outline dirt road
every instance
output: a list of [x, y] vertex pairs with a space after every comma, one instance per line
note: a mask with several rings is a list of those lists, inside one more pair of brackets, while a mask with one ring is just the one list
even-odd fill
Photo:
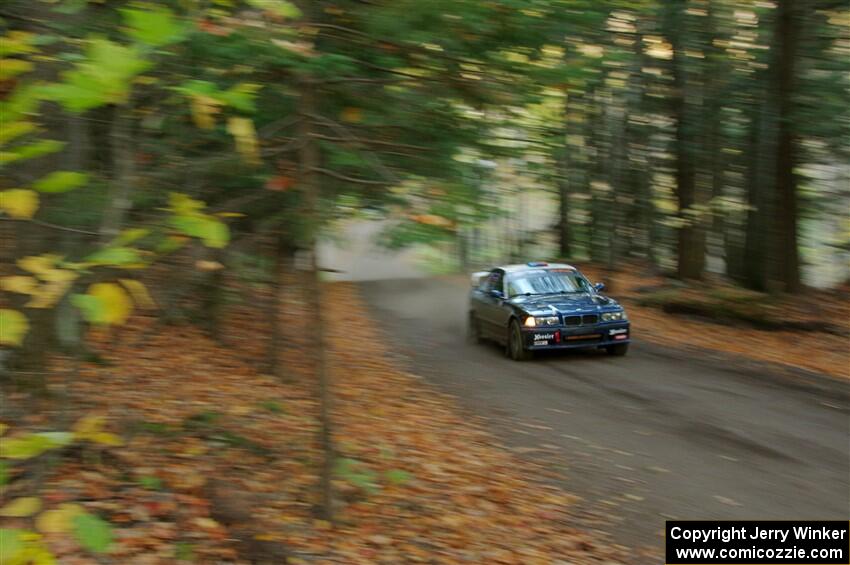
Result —
[[592, 352], [561, 353], [518, 364], [505, 358], [498, 346], [478, 346], [465, 343], [466, 288], [458, 282], [436, 278], [361, 282], [360, 289], [397, 350], [416, 372], [455, 397], [470, 413], [484, 417], [493, 434], [524, 457], [540, 464], [567, 490], [582, 497], [576, 512], [583, 524], [612, 532], [616, 540], [630, 546], [661, 547], [664, 519], [847, 519], [850, 514], [850, 387], [836, 380], [782, 376], [772, 367], [738, 363], [709, 356], [683, 352], [641, 342], [639, 326], [633, 329], [636, 340], [627, 358], [612, 358]]

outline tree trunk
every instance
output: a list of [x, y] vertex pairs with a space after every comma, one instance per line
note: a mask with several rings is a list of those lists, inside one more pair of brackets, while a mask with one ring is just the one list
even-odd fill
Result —
[[319, 224], [319, 193], [320, 187], [315, 173], [320, 163], [319, 147], [313, 133], [316, 102], [316, 88], [309, 78], [302, 82], [299, 103], [300, 122], [298, 128], [298, 136], [302, 142], [299, 151], [299, 177], [307, 225], [308, 241], [311, 259], [309, 274], [307, 281], [307, 292], [311, 316], [313, 360], [318, 383], [320, 415], [320, 443], [324, 457], [320, 474], [320, 489], [321, 501], [318, 514], [324, 519], [330, 521], [334, 519], [333, 505], [332, 476], [335, 454], [332, 435], [330, 375], [327, 367], [324, 325], [322, 315], [323, 308], [321, 296], [321, 287], [317, 262], [317, 236]]
[[110, 132], [110, 146], [113, 170], [109, 201], [103, 215], [100, 231], [101, 243], [107, 243], [117, 236], [124, 221], [124, 217], [131, 204], [130, 198], [134, 181], [135, 169], [133, 145], [132, 120], [132, 108], [128, 106], [115, 105]]
[[746, 181], [748, 211], [746, 219], [743, 267], [743, 282], [749, 288], [762, 291], [766, 289], [768, 265], [768, 235], [770, 231], [772, 204], [768, 188], [771, 175], [768, 165], [769, 161], [771, 130], [770, 124], [771, 108], [766, 102], [751, 120], [748, 145], [749, 163]]
[[279, 232], [274, 235], [271, 244], [274, 262], [268, 311], [271, 334], [267, 356], [267, 371], [281, 380], [285, 380], [289, 378], [284, 366], [280, 361], [280, 351], [286, 347], [282, 324], [286, 293], [290, 291], [284, 283], [284, 278], [293, 270], [293, 259], [295, 251], [287, 240], [285, 235]]
[[571, 256], [571, 232], [569, 220], [570, 205], [569, 201], [570, 193], [570, 163], [569, 146], [567, 142], [570, 131], [569, 109], [570, 103], [567, 97], [564, 104], [563, 129], [560, 141], [560, 145], [557, 156], [557, 172], [558, 178], [557, 183], [558, 189], [559, 211], [558, 231], [559, 257], [566, 259]]
[[665, 31], [673, 51], [672, 71], [673, 79], [673, 86], [671, 114], [676, 123], [674, 145], [676, 192], [679, 216], [683, 223], [678, 232], [677, 257], [677, 276], [682, 279], [700, 279], [703, 275], [705, 256], [705, 234], [699, 216], [698, 204], [702, 204], [696, 182], [696, 175], [690, 106], [688, 99], [690, 86], [688, 79], [687, 60], [684, 41], [686, 34], [684, 27], [687, 0], [676, 0], [668, 3]]
[[774, 90], [777, 101], [777, 143], [775, 157], [775, 177], [777, 202], [773, 256], [774, 266], [772, 276], [779, 284], [780, 288], [788, 292], [798, 291], [801, 285], [797, 222], [798, 211], [797, 194], [797, 181], [794, 169], [797, 160], [795, 135], [792, 122], [795, 69], [799, 27], [802, 23], [796, 0], [779, 0], [777, 6], [774, 42], [775, 56], [775, 71], [773, 75], [776, 82]]

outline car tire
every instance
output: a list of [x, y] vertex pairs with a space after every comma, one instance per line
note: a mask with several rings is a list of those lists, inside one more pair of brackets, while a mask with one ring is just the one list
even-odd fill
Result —
[[514, 319], [509, 325], [506, 343], [506, 351], [509, 357], [515, 361], [524, 361], [530, 359], [534, 353], [524, 348], [521, 329], [518, 322]]
[[605, 347], [607, 354], [613, 356], [624, 356], [628, 353], [629, 343], [624, 343], [622, 344], [612, 345]]
[[481, 344], [484, 340], [481, 333], [480, 323], [477, 319], [474, 314], [470, 312], [467, 325], [467, 341], [472, 344]]

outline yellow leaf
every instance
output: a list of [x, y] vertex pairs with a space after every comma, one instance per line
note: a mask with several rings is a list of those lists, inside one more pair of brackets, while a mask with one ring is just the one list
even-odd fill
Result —
[[38, 281], [34, 278], [30, 276], [14, 275], [16, 276], [8, 276], [0, 279], [0, 288], [6, 291], [24, 294], [33, 294], [37, 291], [38, 285]]
[[20, 346], [29, 328], [29, 324], [27, 318], [22, 314], [16, 310], [4, 309], [0, 309], [0, 345]]
[[105, 324], [123, 324], [129, 316], [132, 310], [132, 303], [128, 295], [118, 284], [112, 283], [97, 283], [90, 286], [88, 290], [88, 294], [97, 298], [103, 306], [102, 317], [97, 322]]
[[123, 445], [123, 440], [115, 434], [107, 432], [100, 432], [90, 436], [89, 438], [92, 442], [103, 445], [112, 446], [119, 446]]
[[193, 95], [191, 101], [192, 115], [196, 125], [203, 129], [212, 129], [215, 125], [215, 120], [214, 116], [220, 111], [220, 102], [211, 97], [200, 95]]
[[257, 140], [253, 122], [249, 118], [237, 117], [230, 117], [228, 121], [227, 131], [235, 138], [237, 150], [248, 163], [255, 164], [260, 164]]
[[84, 439], [101, 432], [106, 420], [104, 416], [100, 415], [87, 415], [76, 422], [72, 427], [72, 432], [79, 438]]
[[13, 218], [26, 219], [32, 218], [39, 205], [39, 196], [35, 191], [27, 189], [9, 189], [0, 192], [0, 209]]
[[5, 122], [0, 130], [0, 144], [4, 144], [13, 139], [26, 134], [36, 129], [35, 123], [20, 120], [19, 121], [9, 122]]
[[52, 282], [69, 282], [74, 280], [80, 275], [77, 273], [68, 269], [54, 268], [46, 271], [40, 274], [40, 278], [45, 281]]
[[142, 308], [156, 308], [156, 304], [148, 292], [144, 284], [139, 281], [131, 279], [119, 279], [119, 281], [130, 293], [135, 303]]
[[6, 80], [23, 73], [30, 72], [34, 66], [30, 61], [19, 59], [4, 59], [2, 65], [0, 65], [0, 80]]
[[24, 305], [29, 308], [49, 308], [56, 304], [65, 294], [67, 290], [71, 285], [71, 281], [58, 281], [46, 283], [40, 287], [38, 291], [33, 294], [33, 298]]
[[36, 513], [41, 507], [41, 500], [36, 497], [21, 497], [12, 501], [0, 509], [0, 516], [7, 517], [26, 517]]
[[8, 425], [6, 424], [0, 423], [0, 435], [1, 437], [5, 433], [8, 428]]
[[115, 434], [103, 430], [106, 420], [105, 416], [99, 415], [87, 415], [76, 422], [72, 427], [72, 431], [76, 439], [89, 441], [103, 445], [114, 446], [124, 445], [122, 439]]
[[76, 504], [68, 503], [64, 503], [55, 509], [48, 510], [39, 514], [35, 521], [36, 528], [43, 533], [64, 533], [72, 531], [74, 518], [84, 512], [83, 508]]
[[40, 276], [44, 275], [53, 269], [54, 265], [61, 257], [54, 254], [46, 254], [38, 256], [29, 256], [22, 258], [17, 261], [17, 265], [24, 270]]

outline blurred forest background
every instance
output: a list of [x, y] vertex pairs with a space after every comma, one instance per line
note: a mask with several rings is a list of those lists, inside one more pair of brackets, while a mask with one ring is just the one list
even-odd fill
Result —
[[[707, 271], [721, 273], [753, 290], [797, 292], [803, 283], [827, 286], [848, 278], [850, 146], [850, 13], [847, 2], [834, 0], [615, 2], [545, 0], [484, 2], [288, 2], [275, 0], [151, 3], [70, 1], [4, 3], [2, 10], [3, 263], [20, 267], [4, 281], [4, 342], [42, 353], [58, 316], [61, 339], [74, 342], [76, 317], [103, 323], [123, 321], [132, 305], [150, 298], [132, 272], [157, 264], [171, 284], [151, 291], [173, 316], [180, 293], [201, 289], [207, 297], [201, 316], [213, 327], [224, 273], [277, 280], [299, 249], [312, 249], [315, 239], [332, 235], [336, 221], [356, 217], [390, 219], [384, 241], [393, 248], [423, 243], [454, 255], [459, 266], [545, 255], [617, 264], [638, 257], [683, 279], [700, 279]], [[196, 272], [183, 270], [185, 256], [193, 258]]]
[[[322, 331], [321, 270], [314, 251], [320, 242], [339, 240], [337, 227], [360, 221], [380, 222], [382, 246], [398, 249], [417, 247], [447, 270], [486, 266], [497, 262], [559, 257], [615, 269], [637, 262], [687, 282], [717, 276], [750, 290], [779, 295], [842, 284], [850, 273], [850, 5], [846, 0], [330, 0], [326, 1], [236, 0], [149, 2], [98, 0], [6, 0], [0, 8], [0, 287], [0, 366], [10, 390], [47, 391], [53, 353], [72, 361], [67, 380], [121, 339], [114, 327], [156, 305], [158, 323], [192, 323], [219, 340], [229, 305], [249, 304], [266, 314], [268, 342], [255, 360], [266, 374], [286, 376], [277, 351], [287, 348], [280, 318], [297, 284], [307, 302], [318, 386], [324, 466], [321, 476], [322, 508], [330, 518], [333, 451]], [[76, 440], [117, 446], [121, 439], [103, 430], [104, 420], [82, 418], [72, 432], [39, 432], [5, 441], [0, 457], [15, 462], [17, 476], [26, 476], [26, 461]], [[84, 545], [97, 553], [107, 526], [73, 508]], [[38, 509], [29, 496], [3, 516], [29, 516]], [[86, 338], [90, 327], [107, 329], [97, 351]], [[49, 421], [50, 429], [68, 429], [68, 411]], [[0, 488], [7, 483], [11, 466], [0, 461]], [[71, 514], [50, 514], [49, 530]], [[246, 353], [257, 339], [247, 334], [239, 350]], [[158, 333], [154, 324], [137, 343]]]

